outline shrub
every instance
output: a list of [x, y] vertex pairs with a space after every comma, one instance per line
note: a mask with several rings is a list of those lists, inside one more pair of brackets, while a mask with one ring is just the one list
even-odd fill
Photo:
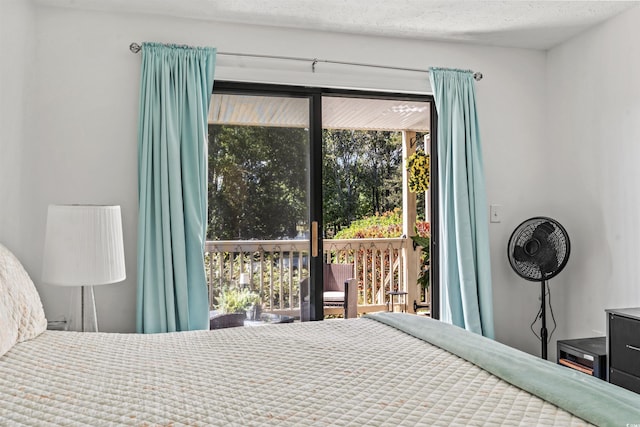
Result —
[[[335, 236], [336, 239], [380, 238], [402, 237], [402, 214], [401, 209], [395, 208], [394, 210], [370, 216], [351, 222], [350, 226], [338, 232]], [[430, 233], [430, 226], [428, 222], [424, 221], [418, 221], [415, 225], [414, 229], [417, 235], [423, 237], [429, 237]]]
[[251, 305], [259, 303], [260, 300], [259, 295], [247, 289], [230, 288], [231, 289], [224, 289], [219, 299], [218, 310], [222, 313], [244, 313]]
[[348, 227], [338, 232], [335, 236], [336, 239], [378, 238], [400, 237], [402, 234], [402, 214], [400, 209], [397, 208], [391, 211], [366, 217], [358, 220], [352, 221]]

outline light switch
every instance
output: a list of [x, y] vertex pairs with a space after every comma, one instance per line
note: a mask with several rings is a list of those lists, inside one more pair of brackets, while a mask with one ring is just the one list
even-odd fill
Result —
[[490, 222], [495, 223], [500, 223], [502, 219], [502, 206], [500, 205], [499, 205], [494, 204], [490, 205]]

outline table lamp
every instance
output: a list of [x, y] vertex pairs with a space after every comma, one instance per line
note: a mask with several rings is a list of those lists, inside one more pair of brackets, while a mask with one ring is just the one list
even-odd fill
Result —
[[43, 260], [42, 279], [45, 283], [63, 286], [81, 286], [81, 330], [85, 332], [85, 286], [90, 291], [93, 321], [96, 333], [98, 328], [93, 286], [116, 283], [126, 279], [122, 226], [120, 206], [84, 205], [49, 205], [48, 210]]
[[247, 273], [241, 273], [239, 277], [239, 282], [240, 288], [245, 289], [243, 288], [248, 288], [251, 282], [250, 281], [250, 275]]

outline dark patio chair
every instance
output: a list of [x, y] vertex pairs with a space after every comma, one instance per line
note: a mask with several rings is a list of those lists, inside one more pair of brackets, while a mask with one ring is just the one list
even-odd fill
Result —
[[[344, 308], [344, 318], [353, 318], [357, 317], [357, 305], [358, 301], [357, 292], [357, 281], [353, 278], [354, 274], [354, 268], [353, 264], [323, 264], [323, 299], [325, 308], [338, 307]], [[309, 299], [309, 292], [308, 277], [301, 282], [300, 288], [301, 296], [301, 320], [309, 320], [309, 313], [308, 309]]]

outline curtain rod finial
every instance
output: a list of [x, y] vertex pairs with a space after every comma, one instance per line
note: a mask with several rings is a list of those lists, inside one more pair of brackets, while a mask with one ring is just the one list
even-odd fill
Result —
[[139, 53], [141, 49], [141, 46], [135, 42], [130, 44], [129, 48], [132, 53]]
[[475, 72], [473, 75], [474, 79], [477, 81], [478, 81], [482, 80], [483, 76], [484, 75], [480, 72]]

